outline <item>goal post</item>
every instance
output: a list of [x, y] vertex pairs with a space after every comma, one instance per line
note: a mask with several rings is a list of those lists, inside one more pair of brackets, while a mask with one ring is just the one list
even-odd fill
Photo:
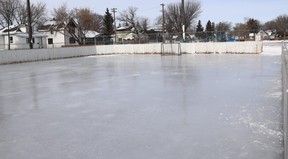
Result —
[[179, 43], [162, 43], [161, 46], [161, 55], [178, 55], [178, 56], [182, 55], [181, 52], [181, 44]]

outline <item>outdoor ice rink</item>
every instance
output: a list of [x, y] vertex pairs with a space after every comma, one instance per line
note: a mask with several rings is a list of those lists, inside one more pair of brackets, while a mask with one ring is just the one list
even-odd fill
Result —
[[279, 46], [265, 46], [263, 54], [246, 55], [224, 54], [168, 56], [154, 55], [124, 55], [96, 56], [58, 60], [8, 65], [0, 65], [0, 159], [7, 159], [283, 159], [283, 145], [281, 81], [281, 59]]

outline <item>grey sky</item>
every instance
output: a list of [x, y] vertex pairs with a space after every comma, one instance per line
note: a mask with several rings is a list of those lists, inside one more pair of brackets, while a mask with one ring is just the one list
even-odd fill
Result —
[[[275, 18], [279, 15], [288, 14], [288, 0], [224, 0], [200, 0], [202, 5], [202, 13], [199, 18], [204, 24], [209, 20], [216, 22], [223, 21], [227, 21], [235, 23], [243, 22], [245, 17], [249, 17], [258, 19], [262, 22], [266, 22]], [[116, 0], [102, 0], [98, 1], [88, 0], [73, 1], [63, 0], [52, 0], [48, 1], [38, 0], [31, 0], [32, 3], [41, 1], [47, 4], [47, 7], [50, 13], [52, 12], [53, 8], [55, 8], [66, 2], [69, 8], [82, 7], [87, 7], [100, 14], [104, 14], [106, 8], [118, 8], [118, 12], [126, 9], [130, 6], [138, 7], [138, 15], [148, 17], [152, 26], [155, 21], [155, 18], [161, 15], [161, 8], [160, 3], [168, 4], [174, 2], [179, 2], [182, 0]]]

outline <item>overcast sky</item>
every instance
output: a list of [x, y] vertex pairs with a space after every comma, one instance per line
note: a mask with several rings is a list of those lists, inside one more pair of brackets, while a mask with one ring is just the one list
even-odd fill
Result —
[[[200, 0], [202, 7], [202, 12], [199, 18], [202, 22], [202, 24], [206, 24], [209, 19], [214, 22], [227, 21], [234, 23], [243, 22], [245, 17], [249, 17], [257, 19], [263, 22], [271, 20], [275, 18], [279, 15], [288, 14], [288, 0]], [[137, 12], [139, 16], [148, 17], [152, 26], [155, 21], [155, 18], [161, 15], [161, 8], [160, 3], [168, 4], [174, 2], [179, 2], [182, 0], [68, 0], [51, 0], [47, 1], [39, 0], [30, 0], [31, 3], [39, 2], [43, 2], [47, 4], [48, 13], [52, 12], [53, 8], [56, 8], [62, 4], [66, 2], [66, 3], [70, 9], [77, 7], [85, 8], [87, 7], [98, 13], [103, 15], [106, 9], [117, 8], [118, 12], [126, 9], [130, 6], [138, 7], [138, 12]]]

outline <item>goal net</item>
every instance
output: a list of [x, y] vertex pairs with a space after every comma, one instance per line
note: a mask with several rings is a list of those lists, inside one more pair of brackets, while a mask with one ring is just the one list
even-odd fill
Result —
[[179, 55], [180, 57], [181, 53], [181, 44], [179, 43], [162, 43], [161, 46], [161, 55]]

